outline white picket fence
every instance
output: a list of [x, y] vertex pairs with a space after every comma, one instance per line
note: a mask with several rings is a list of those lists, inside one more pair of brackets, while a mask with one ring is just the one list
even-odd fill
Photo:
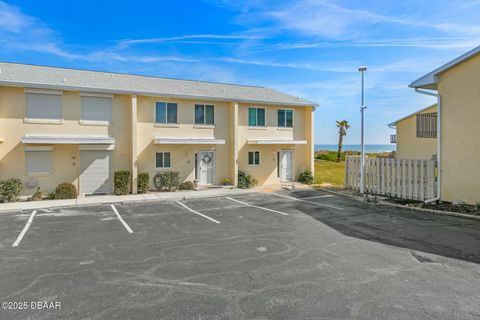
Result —
[[[366, 158], [365, 167], [365, 191], [368, 193], [393, 197], [423, 201], [424, 200], [433, 198], [435, 195], [435, 160], [414, 160], [379, 158]], [[347, 156], [346, 161], [345, 187], [358, 191], [360, 188], [360, 176], [361, 158], [357, 156]]]

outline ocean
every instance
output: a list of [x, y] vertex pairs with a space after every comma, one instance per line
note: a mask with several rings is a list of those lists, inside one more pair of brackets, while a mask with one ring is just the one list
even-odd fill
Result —
[[[365, 144], [365, 152], [370, 153], [375, 153], [388, 152], [395, 151], [395, 144]], [[334, 144], [315, 144], [315, 151], [323, 150], [326, 151], [338, 151], [338, 145]], [[344, 144], [342, 148], [343, 151], [361, 151], [361, 147], [360, 144]]]

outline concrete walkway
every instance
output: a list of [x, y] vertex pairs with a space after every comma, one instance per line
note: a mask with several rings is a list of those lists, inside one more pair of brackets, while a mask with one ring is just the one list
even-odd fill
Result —
[[100, 195], [96, 196], [80, 197], [76, 199], [57, 200], [28, 201], [5, 203], [0, 203], [0, 212], [11, 211], [28, 210], [59, 207], [87, 205], [94, 204], [115, 203], [149, 201], [187, 199], [209, 197], [221, 197], [225, 196], [250, 193], [256, 191], [253, 189], [235, 189], [214, 188], [210, 189], [187, 191], [165, 192], [151, 193], [119, 196], [115, 195]]

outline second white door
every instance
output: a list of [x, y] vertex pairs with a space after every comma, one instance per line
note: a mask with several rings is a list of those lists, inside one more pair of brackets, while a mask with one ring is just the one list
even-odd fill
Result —
[[283, 181], [291, 181], [292, 179], [292, 151], [288, 150], [284, 150], [280, 151], [280, 180]]
[[199, 177], [200, 179], [199, 183], [202, 185], [212, 185], [214, 180], [215, 157], [215, 153], [212, 151], [201, 151], [200, 153], [199, 164], [199, 173], [200, 173]]

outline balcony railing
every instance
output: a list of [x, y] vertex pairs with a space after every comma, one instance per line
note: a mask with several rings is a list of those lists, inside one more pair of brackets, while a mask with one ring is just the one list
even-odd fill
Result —
[[390, 136], [390, 143], [395, 144], [397, 143], [397, 135], [395, 134], [391, 135]]

